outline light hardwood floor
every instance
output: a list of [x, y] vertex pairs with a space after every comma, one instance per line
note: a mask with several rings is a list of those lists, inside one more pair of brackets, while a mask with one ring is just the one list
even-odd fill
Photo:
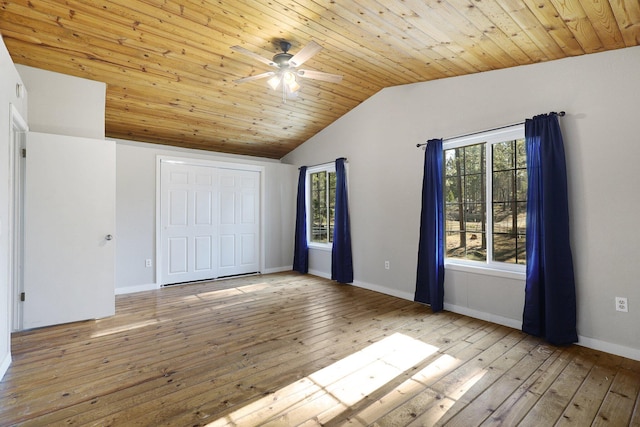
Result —
[[0, 425], [82, 425], [161, 426], [230, 425], [425, 426], [440, 425], [455, 426], [640, 425], [640, 362], [574, 346], [558, 348], [513, 329], [448, 312], [433, 314], [427, 306], [311, 276], [284, 273], [172, 287], [117, 297], [115, 317], [57, 326], [13, 334], [13, 363], [0, 385]]

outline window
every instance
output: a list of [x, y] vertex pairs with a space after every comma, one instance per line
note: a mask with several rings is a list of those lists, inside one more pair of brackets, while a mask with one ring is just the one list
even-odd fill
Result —
[[322, 166], [310, 168], [307, 173], [308, 191], [308, 224], [307, 228], [309, 236], [308, 240], [311, 246], [321, 247], [326, 246], [330, 247], [333, 240], [334, 217], [335, 211], [335, 201], [336, 181], [335, 166], [333, 163]]
[[520, 126], [449, 141], [443, 144], [444, 162], [445, 250], [448, 261], [479, 262], [500, 268], [517, 265], [516, 270], [522, 270], [526, 259], [526, 206], [527, 186], [526, 149], [524, 137], [524, 126]]

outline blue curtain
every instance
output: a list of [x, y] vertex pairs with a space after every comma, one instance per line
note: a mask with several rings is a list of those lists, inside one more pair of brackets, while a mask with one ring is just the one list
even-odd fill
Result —
[[415, 297], [415, 301], [430, 304], [432, 311], [436, 312], [443, 309], [444, 289], [444, 236], [443, 179], [443, 156], [442, 139], [428, 140], [425, 153], [420, 230], [417, 273]]
[[353, 272], [350, 229], [348, 206], [348, 202], [345, 167], [345, 158], [340, 158], [335, 161], [336, 173], [336, 189], [335, 212], [332, 252], [332, 274], [331, 278], [341, 283], [349, 283], [353, 282]]
[[575, 285], [572, 256], [569, 239], [569, 221], [565, 156], [562, 137], [556, 113], [541, 115], [525, 121], [525, 132], [527, 155], [528, 189], [527, 197], [526, 264], [526, 283], [522, 330], [527, 333], [542, 337], [552, 344], [561, 345], [577, 342]]
[[306, 218], [306, 187], [305, 183], [307, 166], [302, 166], [299, 170], [296, 216], [295, 237], [294, 255], [293, 266], [293, 270], [305, 274], [308, 272], [308, 250], [307, 241]]

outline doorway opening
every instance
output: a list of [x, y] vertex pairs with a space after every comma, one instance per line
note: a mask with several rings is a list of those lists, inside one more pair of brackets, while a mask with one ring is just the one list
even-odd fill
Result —
[[27, 124], [14, 105], [10, 105], [10, 126], [9, 159], [9, 224], [10, 228], [9, 239], [9, 261], [8, 266], [9, 300], [9, 309], [11, 313], [11, 330], [16, 331], [22, 329], [22, 305], [21, 296], [24, 290], [23, 277], [23, 262], [24, 252], [23, 247], [24, 225], [23, 194], [25, 170], [25, 164], [23, 155], [26, 144], [26, 134], [28, 130]]

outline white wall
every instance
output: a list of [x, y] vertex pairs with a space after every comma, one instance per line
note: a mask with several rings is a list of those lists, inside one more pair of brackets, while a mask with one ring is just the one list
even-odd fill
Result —
[[[637, 126], [640, 115], [640, 46], [625, 49], [496, 71], [384, 89], [286, 156], [283, 161], [297, 166], [320, 163], [344, 156], [349, 160], [349, 181], [355, 284], [413, 300], [415, 284], [422, 174], [424, 152], [414, 146], [432, 138], [453, 136], [519, 122], [536, 114], [565, 110], [568, 116], [560, 119], [564, 135], [567, 160], [572, 238], [578, 298], [578, 332], [583, 345], [640, 359], [640, 286], [636, 286], [640, 276], [640, 233], [636, 226], [640, 203], [637, 172], [640, 155]], [[525, 282], [517, 277], [495, 277], [448, 269], [445, 275], [445, 308], [518, 327], [521, 323]], [[330, 274], [329, 257], [312, 250], [309, 262], [317, 273]], [[615, 312], [614, 296], [629, 297], [629, 313]], [[390, 260], [390, 270], [384, 270], [384, 260]]]
[[295, 179], [297, 172], [296, 168], [290, 165], [282, 164], [278, 161], [245, 156], [238, 156], [118, 140], [116, 146], [117, 179], [116, 190], [116, 293], [124, 293], [156, 288], [155, 268], [145, 268], [145, 259], [155, 260], [156, 178], [157, 155], [168, 156], [264, 166], [265, 197], [263, 201], [265, 213], [264, 233], [265, 237], [265, 273], [292, 269], [293, 255], [293, 236], [295, 220]]
[[[116, 293], [125, 293], [156, 288], [155, 267], [145, 268], [145, 259], [155, 260], [156, 172], [156, 159], [158, 155], [174, 156], [258, 165], [265, 167], [265, 273], [291, 269], [293, 254], [293, 237], [295, 185], [296, 168], [289, 165], [283, 165], [279, 161], [246, 156], [238, 156], [128, 141], [117, 140], [116, 148]], [[105, 94], [106, 84], [25, 66], [17, 65], [18, 70], [25, 81], [31, 101], [29, 105], [29, 123], [32, 131], [104, 139]]]
[[0, 365], [0, 380], [8, 368], [11, 360], [10, 347], [10, 336], [11, 328], [10, 315], [11, 311], [9, 273], [9, 235], [11, 231], [9, 227], [9, 189], [10, 181], [9, 164], [10, 104], [14, 106], [23, 119], [27, 121], [27, 106], [26, 97], [19, 99], [16, 94], [16, 84], [23, 84], [0, 35], [0, 306]]
[[105, 138], [105, 111], [106, 83], [94, 81], [17, 64], [16, 67], [29, 91], [31, 101], [29, 105], [30, 131], [101, 139]]

